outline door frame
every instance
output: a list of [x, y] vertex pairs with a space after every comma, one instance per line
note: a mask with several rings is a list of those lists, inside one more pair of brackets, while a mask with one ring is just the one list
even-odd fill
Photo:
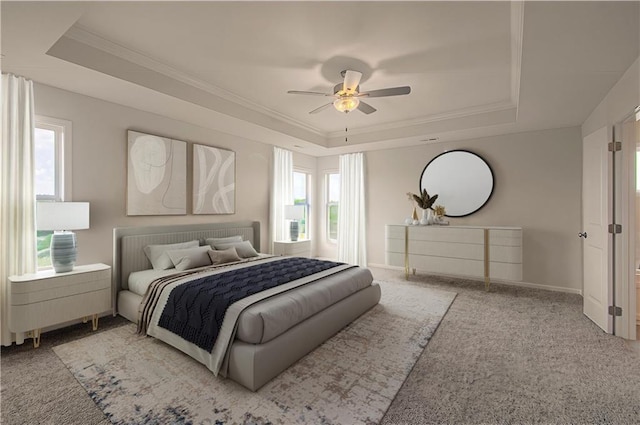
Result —
[[617, 239], [617, 252], [621, 253], [614, 259], [616, 274], [615, 293], [619, 294], [615, 300], [616, 305], [622, 308], [623, 312], [622, 316], [615, 317], [615, 335], [624, 338], [633, 340], [637, 339], [640, 335], [636, 335], [637, 299], [635, 282], [636, 266], [636, 214], [638, 214], [636, 202], [636, 184], [635, 175], [640, 164], [636, 164], [636, 152], [640, 147], [637, 137], [625, 137], [625, 126], [634, 123], [636, 127], [640, 125], [640, 106], [622, 120], [614, 125], [614, 140], [622, 143], [620, 166], [617, 169], [614, 178], [615, 185], [614, 190], [621, 194], [615, 198], [617, 204], [615, 221], [622, 225], [621, 237]]

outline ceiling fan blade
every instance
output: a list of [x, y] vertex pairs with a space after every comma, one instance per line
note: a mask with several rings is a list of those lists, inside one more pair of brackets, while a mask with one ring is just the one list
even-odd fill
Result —
[[360, 93], [359, 96], [366, 97], [383, 97], [390, 96], [405, 95], [411, 93], [411, 88], [408, 86], [401, 86], [403, 87], [398, 87], [382, 89], [370, 91], [368, 92]]
[[362, 77], [362, 73], [356, 71], [346, 70], [344, 78], [343, 91], [347, 93], [355, 93], [358, 86]]
[[376, 111], [376, 109], [370, 105], [364, 102], [360, 101], [358, 106], [357, 109], [366, 114], [370, 114]]
[[333, 105], [333, 102], [326, 104], [319, 107], [309, 112], [309, 114], [315, 114], [323, 110], [332, 105]]
[[289, 94], [308, 95], [323, 96], [334, 96], [333, 94], [321, 93], [319, 92], [303, 91], [290, 90], [286, 92]]

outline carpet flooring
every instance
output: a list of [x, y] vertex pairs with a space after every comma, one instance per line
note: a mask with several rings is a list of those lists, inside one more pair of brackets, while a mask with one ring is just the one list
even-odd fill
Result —
[[[455, 292], [457, 297], [383, 418], [381, 424], [640, 424], [640, 355], [624, 340], [606, 334], [582, 315], [582, 298], [576, 295], [493, 284], [490, 292], [484, 292], [482, 282], [420, 275], [411, 277], [411, 284]], [[89, 332], [85, 324], [43, 334], [41, 347], [34, 351], [30, 344], [1, 348], [0, 395], [1, 423], [6, 424], [93, 424], [106, 425], [110, 423], [52, 350], [53, 346], [86, 337]], [[401, 272], [373, 268], [375, 279], [389, 281], [405, 281]], [[123, 318], [101, 319], [99, 333], [126, 324]]]

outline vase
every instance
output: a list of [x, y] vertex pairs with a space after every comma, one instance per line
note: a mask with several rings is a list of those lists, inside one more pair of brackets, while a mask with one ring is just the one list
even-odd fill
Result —
[[430, 209], [426, 209], [422, 210], [422, 217], [420, 221], [421, 226], [422, 225], [433, 225], [435, 222], [434, 214], [432, 210]]
[[413, 208], [412, 219], [414, 221], [418, 221], [418, 217], [417, 212], [415, 207]]

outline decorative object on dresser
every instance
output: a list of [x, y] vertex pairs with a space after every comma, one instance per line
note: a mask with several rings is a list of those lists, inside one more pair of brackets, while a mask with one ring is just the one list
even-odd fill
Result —
[[50, 270], [19, 276], [9, 276], [11, 308], [9, 318], [10, 329], [14, 332], [29, 332], [29, 336], [33, 337], [34, 347], [38, 347], [40, 343], [41, 328], [67, 322], [75, 319], [92, 317], [93, 331], [98, 328], [98, 314], [108, 311], [112, 309], [111, 295], [111, 267], [102, 263], [75, 267], [71, 272], [63, 274], [57, 274]]
[[483, 278], [488, 291], [491, 279], [514, 281], [522, 281], [522, 229], [517, 227], [444, 226], [427, 226], [386, 225], [385, 250], [386, 264], [404, 267], [407, 280], [410, 270], [415, 274], [416, 270], [441, 274]]
[[186, 215], [186, 142], [128, 130], [128, 137], [127, 208], [127, 215]]
[[311, 240], [299, 240], [297, 241], [278, 241], [274, 242], [274, 255], [285, 256], [296, 256], [311, 257]]
[[235, 152], [227, 150], [208, 146], [193, 144], [193, 214], [235, 214]]
[[484, 159], [477, 154], [464, 150], [452, 150], [441, 154], [432, 159], [425, 167], [420, 178], [420, 190], [428, 189], [439, 194], [439, 201], [447, 208], [446, 217], [462, 217], [472, 214], [482, 208], [488, 201], [493, 193], [494, 183], [494, 177], [492, 169]]
[[285, 205], [285, 219], [290, 220], [290, 240], [294, 242], [298, 240], [299, 234], [299, 220], [302, 220], [304, 217], [304, 205]]
[[90, 209], [88, 202], [59, 202], [39, 201], [37, 204], [36, 213], [37, 229], [47, 231], [55, 231], [51, 238], [50, 251], [51, 261], [56, 273], [68, 272], [72, 270], [76, 261], [77, 255], [77, 247], [76, 234], [70, 230], [76, 230], [89, 229], [90, 217], [89, 213]]

